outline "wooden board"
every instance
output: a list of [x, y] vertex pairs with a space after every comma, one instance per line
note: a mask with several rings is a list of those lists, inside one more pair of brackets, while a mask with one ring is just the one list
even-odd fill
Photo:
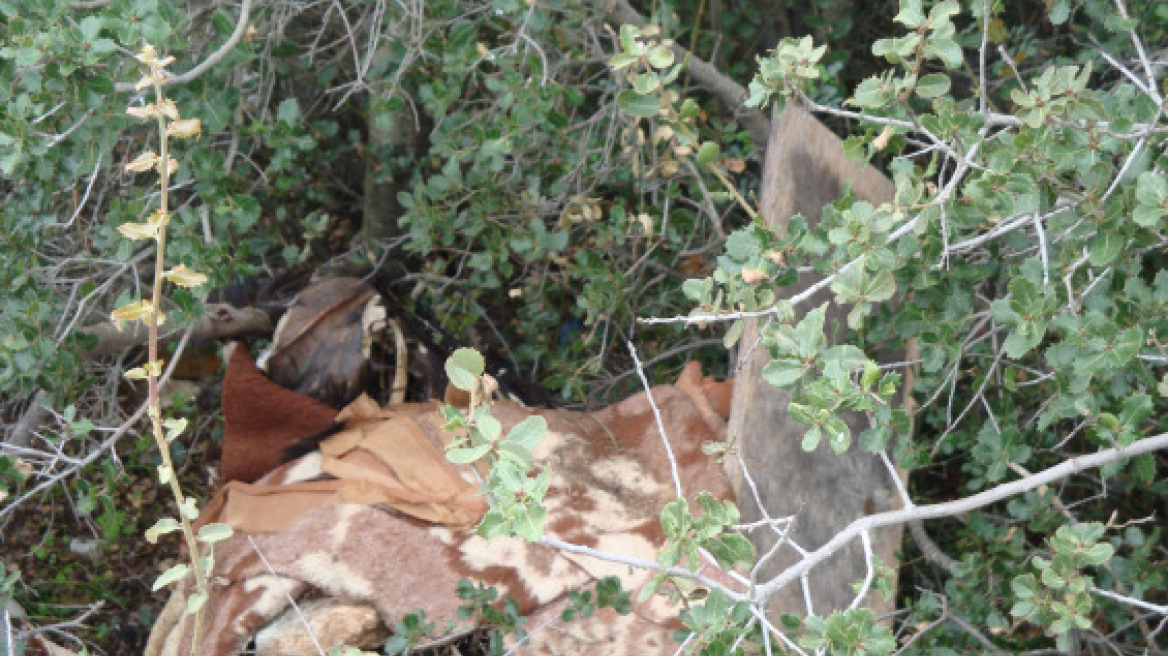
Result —
[[[759, 374], [771, 355], [758, 347], [738, 369], [728, 434], [739, 439], [747, 465], [770, 517], [798, 516], [792, 536], [801, 547], [811, 550], [821, 546], [857, 517], [901, 507], [892, 479], [878, 457], [854, 448], [838, 457], [824, 443], [813, 453], [805, 453], [799, 444], [807, 428], [788, 417], [788, 395], [764, 382]], [[784, 227], [791, 216], [800, 212], [812, 225], [820, 220], [822, 207], [841, 196], [845, 181], [850, 182], [857, 198], [877, 204], [891, 200], [894, 190], [891, 181], [874, 168], [845, 158], [841, 141], [809, 113], [791, 105], [772, 121], [762, 182], [761, 209], [769, 224]], [[858, 541], [813, 570], [810, 577], [814, 614], [822, 616], [847, 607], [855, 596], [851, 586], [866, 574], [862, 548]], [[779, 613], [807, 614], [802, 591], [796, 583], [774, 595], [767, 614], [776, 619]], [[895, 567], [902, 529], [895, 527], [873, 533], [873, 549], [885, 564]], [[728, 472], [742, 508], [744, 523], [763, 518], [737, 467]], [[799, 556], [786, 545], [766, 565], [759, 580], [764, 581], [796, 562]], [[776, 542], [773, 531], [757, 529], [750, 538], [762, 555]], [[871, 593], [864, 604], [879, 615], [893, 610], [893, 603]], [[739, 352], [745, 352], [758, 336], [758, 326], [751, 321], [744, 332]], [[828, 311], [828, 324], [845, 325], [846, 311], [832, 305]], [[798, 285], [783, 290], [784, 295], [796, 295], [818, 279], [805, 275]], [[830, 299], [831, 293], [822, 293], [797, 309], [802, 313]], [[863, 430], [858, 416], [847, 421], [856, 435]]]

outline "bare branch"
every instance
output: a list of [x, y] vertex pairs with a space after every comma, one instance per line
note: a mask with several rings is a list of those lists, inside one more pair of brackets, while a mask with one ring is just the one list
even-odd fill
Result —
[[[193, 68], [182, 74], [169, 77], [165, 81], [164, 86], [187, 84], [209, 70], [230, 53], [244, 36], [249, 19], [252, 0], [241, 0], [240, 13], [234, 30], [227, 40], [221, 47]], [[116, 91], [123, 93], [135, 91], [135, 83], [120, 83], [116, 85]]]
[[676, 458], [674, 454], [658, 407], [652, 394], [651, 388], [648, 382], [634, 345], [631, 341], [626, 343], [634, 362], [636, 370], [644, 387], [647, 398], [649, 402], [657, 424], [658, 429], [670, 463], [673, 480], [675, 487], [676, 496], [680, 499], [684, 497]]
[[[92, 449], [85, 457], [72, 464], [66, 469], [50, 476], [31, 489], [9, 503], [0, 510], [0, 521], [30, 498], [47, 490], [69, 476], [98, 461], [108, 451], [112, 452], [121, 438], [142, 418], [146, 416], [150, 405], [144, 403], [107, 438], [96, 448]], [[188, 329], [176, 347], [175, 352], [159, 380], [159, 387], [163, 386], [170, 378], [191, 336], [192, 331]]]
[[863, 532], [879, 527], [905, 523], [911, 521], [953, 516], [972, 511], [1083, 471], [1098, 468], [1106, 464], [1146, 453], [1168, 448], [1168, 432], [1140, 440], [1127, 447], [1115, 447], [1072, 459], [1023, 479], [1004, 484], [966, 498], [953, 501], [876, 514], [857, 519], [828, 542], [758, 589], [756, 599], [764, 599], [804, 575]]
[[748, 600], [747, 595], [728, 588], [701, 575], [679, 567], [665, 568], [655, 562], [633, 557], [610, 553], [571, 543], [544, 535], [540, 540], [541, 543], [559, 550], [593, 557], [604, 561], [611, 562], [679, 577], [695, 581], [712, 589], [717, 589], [721, 591], [731, 600], [736, 602]]
[[[272, 329], [271, 319], [267, 313], [257, 308], [238, 308], [225, 304], [208, 304], [204, 316], [197, 320], [191, 329], [194, 339], [216, 339], [258, 333], [270, 333]], [[146, 328], [138, 321], [120, 331], [113, 323], [102, 323], [82, 329], [83, 333], [99, 338], [98, 344], [86, 354], [92, 357], [98, 357], [120, 352], [130, 347], [144, 345], [147, 339]], [[176, 332], [168, 336], [172, 338], [180, 334]]]

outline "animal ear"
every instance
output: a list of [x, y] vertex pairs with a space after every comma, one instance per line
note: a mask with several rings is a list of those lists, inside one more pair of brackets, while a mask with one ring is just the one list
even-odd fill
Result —
[[380, 298], [370, 286], [355, 278], [333, 278], [310, 286], [296, 296], [292, 305], [278, 323], [269, 354], [261, 360], [263, 367], [276, 383], [339, 409], [349, 403], [368, 387], [373, 379], [366, 339], [367, 315], [373, 317]]
[[456, 387], [448, 382], [444, 394], [444, 403], [458, 408], [464, 408], [470, 406], [470, 397], [469, 393]]
[[231, 351], [223, 384], [222, 401], [225, 423], [222, 452], [220, 486], [234, 480], [253, 482], [282, 463], [285, 450], [298, 440], [331, 427], [337, 414], [335, 410], [313, 399], [280, 386], [270, 380], [258, 369], [245, 348], [237, 347]]

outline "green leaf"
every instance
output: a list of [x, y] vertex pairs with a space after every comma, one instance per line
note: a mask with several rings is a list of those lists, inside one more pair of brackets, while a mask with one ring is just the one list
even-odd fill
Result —
[[1143, 227], [1152, 228], [1156, 227], [1160, 220], [1165, 214], [1163, 210], [1153, 207], [1143, 205], [1139, 205], [1133, 209], [1133, 220], [1139, 225]]
[[705, 545], [721, 567], [728, 569], [733, 568], [741, 564], [749, 564], [753, 562], [755, 554], [753, 546], [744, 536], [738, 533], [730, 532], [722, 535], [718, 538], [710, 541]]
[[481, 458], [489, 452], [491, 448], [491, 444], [485, 444], [474, 447], [457, 448], [447, 451], [446, 456], [447, 460], [456, 464], [467, 464], [476, 461]]
[[609, 59], [609, 66], [614, 70], [621, 70], [630, 66], [641, 59], [638, 55], [632, 54], [618, 53]]
[[1108, 265], [1124, 252], [1126, 245], [1126, 240], [1115, 232], [1108, 231], [1099, 233], [1092, 242], [1090, 248], [1090, 261], [1092, 265], [1099, 267]]
[[707, 141], [700, 146], [695, 157], [697, 163], [703, 165], [709, 165], [713, 163], [717, 160], [721, 153], [719, 145], [715, 142]]
[[682, 71], [687, 60], [683, 60], [683, 62], [677, 64], [670, 68], [661, 75], [661, 82], [663, 86], [674, 84], [681, 71]]
[[864, 79], [856, 88], [854, 94], [854, 102], [865, 109], [876, 109], [881, 108], [888, 104], [892, 98], [890, 91], [886, 88], [881, 80], [875, 77]]
[[1083, 557], [1083, 560], [1086, 565], [1093, 566], [1101, 565], [1111, 559], [1115, 551], [1114, 547], [1108, 543], [1099, 543], [1090, 548]]
[[701, 114], [701, 107], [693, 98], [685, 98], [679, 111], [679, 117], [684, 120], [687, 120], [695, 118]]
[[504, 444], [520, 448], [530, 454], [535, 450], [546, 434], [547, 430], [547, 423], [545, 418], [539, 415], [532, 415], [513, 427], [504, 440]]
[[655, 95], [641, 95], [630, 89], [625, 89], [620, 92], [617, 97], [617, 104], [623, 111], [633, 116], [642, 117], [651, 117], [656, 116], [661, 107], [661, 99]]
[[714, 285], [714, 281], [710, 278], [702, 279], [687, 279], [682, 285], [682, 290], [687, 299], [701, 305], [707, 305], [711, 303]]
[[145, 535], [146, 539], [150, 544], [154, 544], [160, 536], [174, 531], [181, 530], [181, 525], [176, 519], [169, 517], [162, 517], [153, 526], [146, 530]]
[[515, 520], [514, 527], [517, 534], [531, 542], [537, 542], [542, 538], [544, 524], [547, 517], [547, 509], [542, 506], [534, 506], [527, 509], [527, 511]]
[[383, 653], [392, 656], [404, 653], [411, 645], [410, 641], [405, 637], [401, 635], [392, 635], [385, 643], [382, 648]]
[[225, 37], [229, 35], [233, 32], [235, 24], [234, 20], [222, 9], [216, 9], [211, 15], [212, 25], [218, 34]]
[[1025, 574], [1014, 578], [1011, 582], [1011, 588], [1015, 597], [1019, 599], [1029, 599], [1040, 596], [1037, 580], [1032, 574]]
[[679, 499], [666, 504], [663, 508], [660, 514], [660, 519], [664, 534], [668, 537], [675, 537], [679, 535], [683, 526], [688, 524], [689, 513], [687, 504], [685, 500]]
[[879, 453], [885, 450], [888, 442], [892, 436], [891, 430], [887, 427], [879, 427], [867, 430], [861, 433], [859, 443], [861, 448], [871, 453]]
[[498, 420], [489, 414], [489, 410], [485, 407], [479, 408], [482, 412], [476, 412], [475, 425], [479, 432], [487, 441], [492, 442], [496, 441], [502, 433], [502, 425]]
[[90, 51], [96, 55], [106, 55], [115, 51], [117, 47], [115, 42], [111, 39], [107, 38], [101, 38], [94, 40], [91, 44]]
[[955, 0], [944, 0], [936, 5], [930, 12], [930, 19], [934, 22], [938, 22], [942, 19], [946, 19], [961, 12], [961, 5]]
[[180, 580], [185, 577], [188, 571], [188, 566], [183, 563], [179, 563], [170, 568], [157, 577], [152, 587], [152, 591], [157, 591], [171, 584]]
[[1050, 8], [1049, 19], [1053, 25], [1062, 25], [1069, 18], [1071, 7], [1069, 0], [1057, 0]]
[[738, 341], [743, 333], [745, 324], [744, 320], [738, 319], [733, 322], [723, 338], [723, 344], [725, 349], [731, 349]]
[[648, 59], [651, 66], [658, 69], [664, 69], [673, 65], [675, 60], [675, 55], [671, 48], [663, 45], [657, 45], [649, 50], [648, 55]]
[[801, 378], [808, 372], [802, 361], [792, 358], [777, 358], [766, 364], [761, 374], [763, 379], [775, 387], [780, 388], [788, 387]]
[[296, 126], [300, 121], [301, 114], [298, 102], [295, 98], [287, 98], [279, 103], [276, 116], [278, 122], [283, 123], [291, 127]]
[[81, 20], [78, 24], [78, 28], [84, 40], [92, 43], [98, 36], [102, 27], [102, 21], [98, 16], [90, 15]]
[[916, 93], [923, 98], [936, 98], [949, 92], [951, 86], [951, 82], [948, 76], [942, 73], [932, 73], [924, 76], [917, 82]]
[[873, 363], [869, 360], [861, 349], [853, 345], [847, 344], [832, 347], [824, 351], [822, 355], [822, 360], [836, 362], [841, 370], [849, 373]]
[[646, 96], [655, 92], [661, 87], [660, 77], [654, 72], [645, 72], [631, 76], [633, 87], [633, 91], [639, 95]]
[[195, 614], [199, 612], [205, 604], [208, 598], [208, 595], [206, 591], [198, 591], [188, 598], [186, 609], [188, 614]]
[[1118, 419], [1123, 426], [1133, 431], [1138, 431], [1142, 423], [1154, 414], [1154, 405], [1151, 396], [1141, 392], [1129, 396], [1125, 401]]
[[227, 539], [233, 535], [233, 529], [230, 525], [223, 523], [209, 523], [200, 528], [197, 535], [198, 540], [205, 543], [215, 543]]
[[1055, 572], [1053, 568], [1049, 568], [1042, 571], [1041, 578], [1043, 585], [1049, 589], [1059, 590], [1066, 586], [1066, 581]]
[[1037, 611], [1037, 607], [1033, 602], [1026, 600], [1018, 601], [1011, 607], [1010, 614], [1016, 617], [1029, 617]]
[[469, 392], [475, 387], [477, 380], [483, 373], [485, 369], [485, 362], [481, 354], [470, 348], [459, 348], [447, 360], [445, 364], [445, 370], [451, 384], [461, 390]]
[[877, 380], [880, 373], [880, 367], [874, 362], [869, 360], [864, 363], [864, 371], [861, 378], [861, 386], [865, 389], [870, 389]]
[[1133, 212], [1133, 220], [1140, 226], [1154, 228], [1168, 212], [1168, 177], [1161, 173], [1147, 171], [1137, 176], [1136, 195], [1137, 205]]
[[496, 482], [503, 487], [497, 492], [502, 495], [513, 495], [518, 492], [523, 492], [527, 478], [525, 472], [528, 467], [527, 462], [521, 462], [517, 459], [503, 459], [496, 463], [491, 471], [491, 480], [489, 484], [492, 488], [497, 488]]
[[622, 49], [625, 53], [634, 54], [639, 54], [639, 49], [636, 39], [641, 33], [640, 29], [633, 25], [628, 23], [621, 24], [619, 39]]
[[476, 533], [484, 538], [489, 540], [494, 537], [508, 534], [508, 522], [501, 514], [496, 511], [490, 511], [484, 515], [475, 529]]
[[837, 296], [838, 303], [878, 303], [891, 299], [897, 289], [894, 276], [888, 271], [870, 272], [867, 267], [867, 258], [863, 257], [840, 273], [830, 287]]
[[638, 604], [643, 603], [653, 596], [659, 586], [667, 580], [668, 575], [664, 574], [659, 574], [648, 581], [639, 592], [636, 599]]
[[925, 15], [923, 14], [919, 0], [914, 0], [907, 2], [903, 2], [900, 10], [893, 19], [896, 22], [900, 23], [906, 27], [914, 29], [922, 25], [925, 21]]
[[823, 327], [825, 322], [826, 303], [809, 311], [792, 332], [792, 338], [795, 348], [795, 355], [803, 359], [808, 359], [817, 356], [824, 339]]
[[732, 232], [727, 238], [725, 245], [726, 256], [739, 263], [751, 261], [759, 256], [762, 246], [760, 241], [753, 229], [749, 227]]
[[1037, 343], [1042, 339], [1036, 340], [1017, 330], [1009, 335], [1003, 343], [1003, 348], [1006, 355], [1011, 358], [1016, 359], [1024, 355], [1037, 345]]
[[945, 38], [933, 38], [926, 42], [925, 50], [926, 56], [935, 57], [941, 60], [948, 68], [956, 68], [960, 67], [963, 61], [963, 56], [961, 48], [956, 42], [951, 39]]
[[817, 427], [813, 427], [807, 431], [802, 439], [801, 446], [804, 451], [811, 452], [816, 449], [822, 437], [822, 431]]
[[835, 454], [840, 455], [846, 452], [851, 447], [851, 431], [845, 422], [837, 417], [833, 416], [823, 423], [823, 430], [827, 436], [829, 446]]

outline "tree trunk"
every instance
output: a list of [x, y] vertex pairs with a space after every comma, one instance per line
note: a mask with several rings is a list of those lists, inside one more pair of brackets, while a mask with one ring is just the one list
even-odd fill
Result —
[[[399, 221], [404, 209], [398, 199], [398, 193], [407, 189], [406, 173], [395, 170], [394, 161], [403, 156], [416, 162], [423, 141], [418, 121], [408, 105], [392, 111], [386, 109], [384, 100], [390, 91], [383, 80], [372, 85], [368, 102], [363, 211], [362, 226], [360, 238], [362, 245], [373, 250], [380, 250], [385, 242], [400, 235]], [[389, 57], [389, 53], [382, 47], [377, 56], [381, 58]], [[372, 69], [382, 68], [375, 64]]]

